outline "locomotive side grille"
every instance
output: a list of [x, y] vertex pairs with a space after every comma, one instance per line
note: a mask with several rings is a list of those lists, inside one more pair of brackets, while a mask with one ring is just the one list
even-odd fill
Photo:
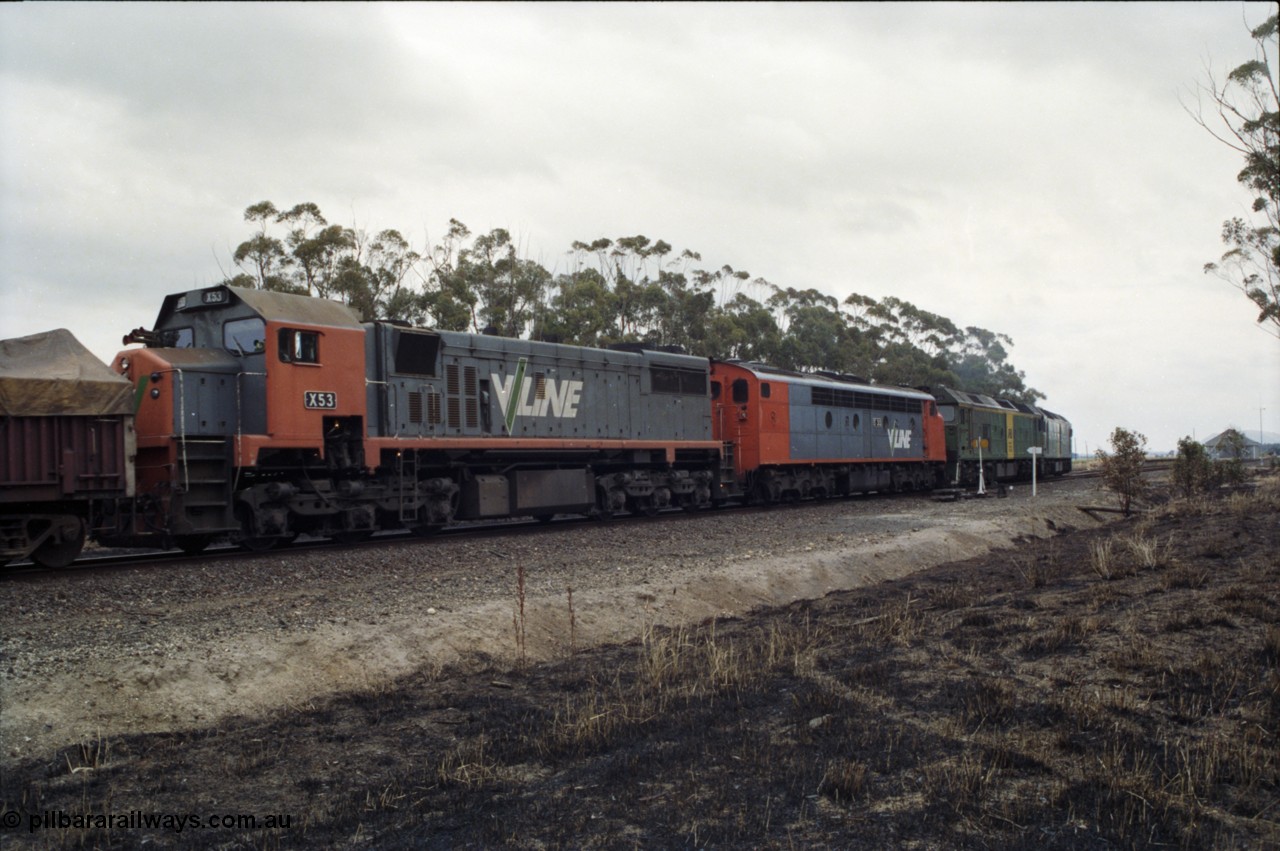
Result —
[[535, 375], [535, 398], [540, 400], [546, 398], [546, 374], [538, 371]]
[[441, 395], [433, 389], [427, 393], [427, 421], [431, 424], [440, 424], [442, 421]]
[[[479, 424], [479, 378], [478, 368], [472, 365], [462, 366], [456, 363], [446, 364], [445, 375], [445, 386], [447, 425], [449, 429], [477, 428]], [[440, 404], [437, 398], [433, 403], [429, 397], [429, 404]]]
[[920, 400], [881, 394], [845, 390], [827, 387], [812, 387], [812, 405], [832, 407], [859, 408], [880, 411], [910, 413], [920, 410]]
[[479, 428], [478, 378], [478, 369], [474, 366], [465, 366], [464, 371], [464, 383], [466, 427], [470, 429]]
[[408, 398], [409, 422], [413, 424], [421, 424], [423, 421], [423, 394], [418, 391], [409, 391]]

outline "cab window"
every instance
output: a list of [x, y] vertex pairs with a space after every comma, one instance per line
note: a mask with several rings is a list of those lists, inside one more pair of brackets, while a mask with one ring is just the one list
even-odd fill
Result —
[[281, 361], [286, 362], [319, 364], [318, 348], [319, 336], [318, 332], [290, 329], [280, 329], [278, 340], [279, 357]]
[[194, 337], [192, 327], [184, 327], [160, 332], [160, 341], [159, 346], [167, 348], [192, 348], [194, 345]]
[[736, 405], [748, 402], [748, 391], [749, 385], [747, 379], [735, 379], [731, 387], [732, 396], [732, 400]]
[[260, 317], [242, 319], [229, 321], [224, 324], [224, 346], [229, 352], [243, 356], [258, 353], [265, 351], [265, 323]]

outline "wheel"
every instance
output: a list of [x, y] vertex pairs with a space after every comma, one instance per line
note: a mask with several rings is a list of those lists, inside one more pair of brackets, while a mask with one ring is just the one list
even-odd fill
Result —
[[624, 491], [619, 488], [612, 488], [607, 490], [601, 489], [596, 517], [604, 522], [614, 519], [622, 511], [626, 509], [628, 501]]
[[51, 534], [30, 556], [34, 563], [46, 568], [57, 569], [68, 567], [82, 551], [85, 539], [84, 525], [79, 518], [63, 517], [55, 521], [55, 527]]
[[328, 536], [334, 542], [345, 545], [353, 545], [361, 543], [371, 538], [374, 533], [370, 530], [356, 530], [354, 531], [345, 531], [332, 533]]
[[241, 537], [236, 540], [237, 544], [247, 550], [257, 553], [266, 552], [278, 545], [279, 539], [272, 537]]
[[239, 508], [236, 512], [241, 521], [241, 531], [231, 537], [232, 542], [252, 552], [259, 553], [269, 551], [281, 541], [280, 537], [259, 535], [252, 513], [248, 508]]
[[191, 535], [181, 535], [176, 537], [175, 542], [176, 546], [185, 554], [191, 556], [197, 555], [201, 553], [208, 547], [212, 540], [212, 536], [208, 535], [193, 534]]
[[773, 505], [779, 501], [781, 495], [774, 492], [767, 482], [761, 481], [755, 490], [754, 499], [754, 503], [764, 506]]
[[643, 497], [636, 497], [629, 501], [628, 507], [631, 513], [639, 516], [652, 517], [656, 516], [660, 512], [652, 496], [645, 496]]

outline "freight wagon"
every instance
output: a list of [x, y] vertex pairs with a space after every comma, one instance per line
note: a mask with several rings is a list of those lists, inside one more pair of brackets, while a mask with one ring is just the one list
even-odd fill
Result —
[[106, 368], [65, 329], [0, 342], [0, 565], [26, 556], [45, 567], [65, 567], [80, 553], [87, 533], [96, 534], [115, 523], [114, 513], [121, 500], [134, 495], [132, 388], [128, 382]]

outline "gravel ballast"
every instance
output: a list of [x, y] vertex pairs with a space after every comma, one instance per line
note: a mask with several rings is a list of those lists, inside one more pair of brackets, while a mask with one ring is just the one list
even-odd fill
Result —
[[[872, 583], [1062, 530], [1098, 524], [1075, 506], [1100, 503], [1095, 480], [1065, 480], [1043, 486], [1034, 500], [1028, 487], [1016, 487], [1009, 498], [940, 503], [922, 497], [860, 498], [759, 510], [721, 511], [602, 523], [526, 525], [488, 532], [354, 547], [283, 551], [247, 558], [214, 557], [179, 564], [9, 577], [0, 582], [0, 609], [4, 614], [0, 678], [0, 736], [6, 763], [89, 738], [216, 724], [223, 717], [297, 705], [334, 692], [372, 688], [417, 668], [560, 657], [575, 647], [631, 640], [648, 627], [724, 617]], [[524, 579], [523, 618], [517, 582]]]

